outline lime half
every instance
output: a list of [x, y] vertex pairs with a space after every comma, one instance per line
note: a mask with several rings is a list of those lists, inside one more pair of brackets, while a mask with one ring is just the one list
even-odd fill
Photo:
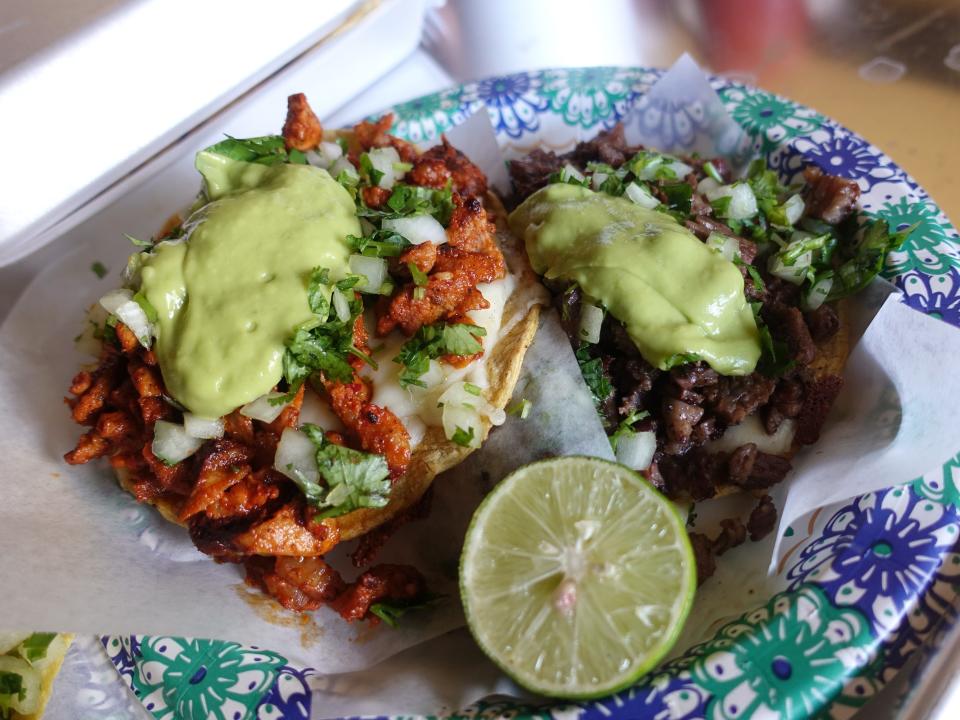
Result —
[[655, 666], [675, 642], [691, 607], [696, 587], [695, 561], [683, 523], [673, 506], [636, 473], [620, 465], [589, 457], [565, 457], [529, 464], [506, 477], [477, 509], [467, 533], [460, 566], [461, 595], [469, 628], [483, 651], [519, 684], [539, 694], [568, 698], [598, 697], [629, 686]]

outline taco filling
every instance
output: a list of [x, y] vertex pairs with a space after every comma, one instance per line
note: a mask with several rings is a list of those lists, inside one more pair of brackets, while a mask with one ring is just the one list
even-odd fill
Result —
[[724, 160], [674, 156], [627, 144], [621, 125], [563, 155], [537, 150], [510, 163], [517, 207], [510, 215], [510, 227], [524, 242], [532, 265], [551, 291], [618, 460], [640, 471], [669, 498], [690, 503], [734, 492], [749, 492], [759, 499], [747, 522], [730, 519], [717, 539], [692, 532], [701, 581], [713, 572], [713, 556], [746, 539], [761, 539], [774, 528], [777, 512], [767, 491], [786, 477], [795, 448], [815, 443], [840, 387], [848, 347], [842, 299], [864, 288], [879, 273], [888, 251], [898, 247], [910, 230], [892, 234], [884, 221], [857, 223], [858, 184], [809, 166], [799, 185], [785, 186], [762, 159], [752, 163], [744, 176], [736, 179]]
[[[348, 621], [389, 615], [389, 608], [419, 603], [428, 595], [422, 575], [411, 566], [370, 565], [384, 539], [403, 522], [425, 514], [431, 479], [479, 446], [492, 426], [500, 424], [525, 351], [537, 326], [537, 308], [520, 300], [527, 280], [520, 252], [508, 263], [497, 239], [498, 202], [487, 196], [486, 177], [472, 162], [446, 142], [424, 151], [387, 133], [393, 117], [326, 134], [302, 95], [291, 96], [282, 136], [224, 140], [196, 155], [204, 187], [195, 204], [131, 257], [121, 288], [106, 295], [89, 317], [99, 356], [97, 367], [76, 374], [67, 400], [75, 422], [91, 427], [64, 459], [74, 465], [106, 456], [126, 489], [187, 528], [197, 548], [220, 561], [243, 563], [248, 580], [293, 610], [308, 611], [329, 603]], [[365, 571], [351, 584], [322, 559], [339, 541], [361, 537], [352, 560]]]

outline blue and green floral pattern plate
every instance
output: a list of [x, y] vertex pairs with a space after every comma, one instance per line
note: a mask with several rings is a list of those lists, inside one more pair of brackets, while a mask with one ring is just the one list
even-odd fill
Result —
[[[826, 509], [800, 527], [786, 530], [792, 545], [780, 574], [783, 589], [633, 687], [607, 699], [574, 706], [525, 706], [501, 700], [482, 701], [452, 717], [473, 718], [527, 717], [552, 718], [694, 719], [848, 717], [891, 679], [920, 645], [945, 622], [953, 621], [952, 603], [960, 581], [960, 453], [938, 469], [895, 488], [858, 497], [844, 505]], [[788, 182], [808, 163], [859, 181], [866, 215], [887, 219], [894, 229], [918, 224], [901, 250], [889, 256], [885, 275], [902, 290], [905, 303], [960, 327], [960, 241], [956, 230], [918, 184], [881, 151], [856, 134], [808, 108], [763, 91], [715, 77], [712, 82], [730, 112], [752, 137], [755, 147]], [[659, 76], [661, 71], [638, 68], [550, 69], [483, 79], [393, 107], [395, 133], [416, 142], [429, 141], [477, 111], [487, 110], [505, 154], [512, 158], [538, 146], [562, 151], [620, 121]], [[233, 643], [138, 636], [103, 638], [103, 644], [118, 672], [152, 715], [161, 720], [212, 718], [237, 720], [308, 719], [311, 709], [310, 668], [290, 666], [280, 648], [270, 651]], [[695, 126], [699, 119], [682, 108], [659, 110], [661, 120], [679, 128]]]

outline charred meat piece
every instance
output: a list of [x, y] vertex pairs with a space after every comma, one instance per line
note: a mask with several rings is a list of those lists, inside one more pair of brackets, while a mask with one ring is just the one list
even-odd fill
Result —
[[[450, 144], [444, 135], [440, 144], [427, 149], [415, 162], [412, 170], [406, 181], [412, 184], [438, 188], [445, 187], [448, 180], [452, 180], [453, 190], [465, 198], [481, 198], [487, 193], [487, 181], [483, 172], [461, 152]], [[441, 163], [446, 172], [439, 172], [437, 162]]]
[[525, 198], [547, 184], [549, 176], [563, 167], [565, 160], [551, 151], [544, 151], [538, 148], [525, 156], [511, 161], [509, 165], [509, 170], [517, 198]]
[[273, 558], [257, 557], [248, 559], [244, 562], [247, 574], [247, 582], [262, 589], [277, 600], [284, 608], [297, 612], [312, 611], [333, 600], [342, 593], [346, 586], [339, 574], [322, 559], [317, 557], [302, 558], [292, 557], [283, 557]]
[[425, 580], [419, 571], [409, 566], [385, 564], [375, 567], [365, 572], [353, 583], [332, 603], [332, 606], [348, 623], [368, 618], [371, 605], [379, 601], [409, 602], [423, 596], [426, 585]]
[[811, 336], [815, 342], [820, 343], [827, 341], [831, 338], [838, 332], [840, 324], [838, 313], [830, 304], [824, 303], [815, 310], [804, 313], [804, 318]]
[[798, 308], [775, 304], [766, 304], [763, 309], [763, 315], [774, 338], [784, 341], [788, 346], [791, 357], [800, 365], [808, 365], [816, 355], [816, 346], [801, 312]]
[[855, 212], [860, 195], [860, 188], [856, 181], [824, 173], [820, 168], [809, 165], [804, 171], [804, 178], [807, 184], [804, 195], [807, 212], [814, 217], [819, 218], [832, 225], [837, 225]]
[[764, 375], [756, 372], [746, 376], [720, 376], [716, 384], [705, 387], [702, 392], [704, 399], [704, 406], [727, 425], [739, 424], [745, 417], [753, 414], [760, 407], [766, 404], [774, 390], [777, 381]]
[[287, 149], [295, 149], [301, 151], [310, 150], [318, 146], [322, 139], [323, 135], [322, 127], [319, 120], [310, 107], [304, 94], [300, 93], [289, 96], [286, 120], [282, 129], [282, 133]]
[[770, 495], [763, 495], [756, 506], [750, 514], [747, 524], [747, 529], [751, 541], [755, 542], [761, 540], [775, 529], [777, 517], [777, 510]]

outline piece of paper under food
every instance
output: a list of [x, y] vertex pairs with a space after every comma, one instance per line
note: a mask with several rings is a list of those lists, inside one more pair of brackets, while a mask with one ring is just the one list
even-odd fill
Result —
[[726, 110], [722, 101], [698, 65], [688, 54], [684, 54], [674, 64], [636, 103], [623, 120], [626, 140], [631, 144], [642, 144], [646, 147], [664, 152], [687, 155], [697, 152], [704, 157], [724, 157], [731, 161], [735, 168], [745, 164], [752, 152], [750, 137]]
[[[819, 442], [797, 455], [789, 482], [787, 496], [781, 514], [778, 539], [782, 539], [785, 528], [798, 518], [819, 507], [912, 480], [952, 458], [960, 447], [960, 425], [956, 417], [956, 405], [960, 395], [960, 375], [948, 370], [960, 353], [960, 330], [908, 307], [897, 294], [889, 296], [851, 353], [844, 374], [844, 386], [828, 418]], [[770, 568], [780, 559], [779, 541]]]

